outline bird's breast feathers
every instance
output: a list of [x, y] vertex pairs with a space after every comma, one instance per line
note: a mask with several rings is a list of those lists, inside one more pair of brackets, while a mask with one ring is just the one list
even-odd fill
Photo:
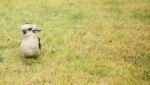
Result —
[[24, 55], [38, 55], [39, 53], [39, 42], [37, 37], [35, 36], [30, 36], [32, 37], [27, 37], [22, 40], [21, 46], [21, 50]]

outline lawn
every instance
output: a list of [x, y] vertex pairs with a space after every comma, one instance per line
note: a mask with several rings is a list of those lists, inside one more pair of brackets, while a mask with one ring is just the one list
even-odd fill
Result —
[[[150, 83], [150, 0], [0, 0], [0, 67], [0, 85], [149, 85]], [[25, 23], [34, 23], [38, 25], [42, 30], [42, 32], [36, 34], [41, 38], [42, 49], [41, 50], [41, 56], [37, 59], [26, 59], [22, 57], [20, 53], [21, 33], [20, 26]]]

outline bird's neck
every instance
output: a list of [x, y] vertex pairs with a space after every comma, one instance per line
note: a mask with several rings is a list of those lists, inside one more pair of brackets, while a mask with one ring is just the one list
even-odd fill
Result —
[[30, 32], [26, 33], [23, 37], [25, 38], [34, 37], [36, 35], [34, 33]]

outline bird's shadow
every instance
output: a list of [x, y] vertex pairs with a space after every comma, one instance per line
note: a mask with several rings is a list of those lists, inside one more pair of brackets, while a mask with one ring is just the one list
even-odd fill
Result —
[[30, 57], [31, 58], [27, 57], [23, 57], [21, 58], [22, 62], [26, 65], [30, 65], [29, 66], [36, 64], [39, 64], [41, 61], [40, 57], [35, 57], [37, 58], [33, 57], [32, 58]]

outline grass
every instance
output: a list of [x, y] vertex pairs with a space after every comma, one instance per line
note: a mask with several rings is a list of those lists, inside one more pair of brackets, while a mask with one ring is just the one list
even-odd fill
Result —
[[[45, 0], [41, 1], [33, 0], [0, 0], [0, 28], [1, 32], [0, 37], [1, 40], [0, 45], [0, 84], [3, 85], [149, 85], [150, 77], [150, 33], [149, 35], [150, 29], [150, 9], [149, 11], [150, 4], [150, 0]], [[37, 35], [41, 37], [42, 49], [40, 58], [36, 60], [32, 59], [25, 59], [21, 56], [19, 48], [21, 41], [21, 37], [20, 26], [25, 22], [29, 22], [37, 24], [43, 31]]]

